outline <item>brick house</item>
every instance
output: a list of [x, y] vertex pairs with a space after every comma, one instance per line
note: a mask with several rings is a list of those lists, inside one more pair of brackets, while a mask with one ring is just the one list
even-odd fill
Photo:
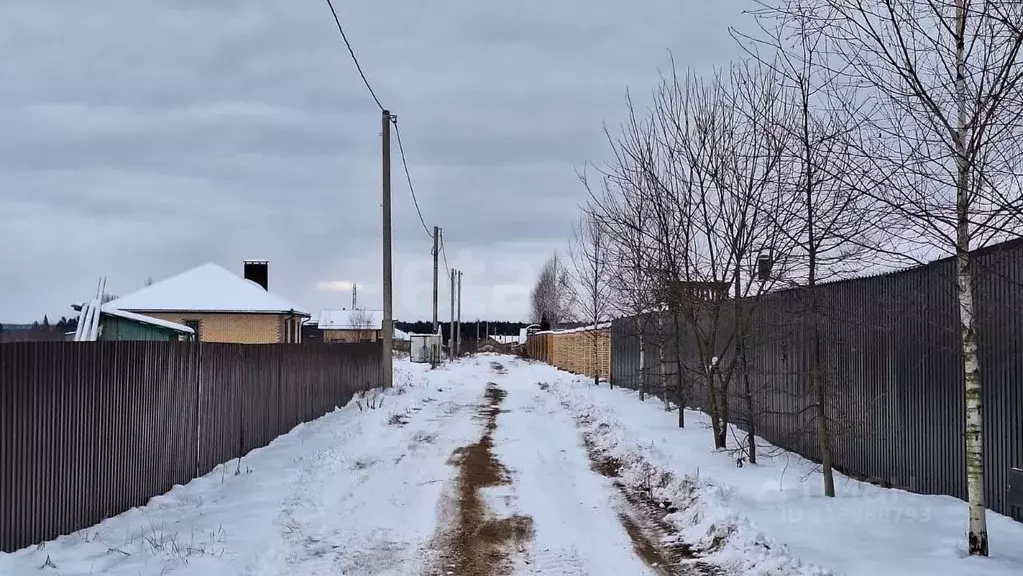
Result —
[[246, 260], [243, 278], [214, 263], [207, 263], [112, 301], [104, 306], [181, 324], [194, 329], [198, 341], [250, 344], [301, 342], [301, 326], [309, 314], [282, 298], [268, 292], [268, 262], [264, 260]]
[[344, 309], [340, 310], [321, 310], [318, 316], [317, 326], [321, 333], [323, 342], [332, 343], [359, 342], [376, 342], [382, 338], [382, 326], [383, 312], [379, 310], [363, 310], [359, 309], [351, 310]]
[[[383, 312], [379, 310], [349, 309], [333, 310], [321, 310], [316, 319], [309, 320], [306, 324], [309, 329], [316, 334], [317, 340], [327, 343], [374, 342], [382, 341], [382, 330]], [[395, 350], [408, 351], [411, 338], [409, 334], [395, 328], [393, 335], [393, 345]]]

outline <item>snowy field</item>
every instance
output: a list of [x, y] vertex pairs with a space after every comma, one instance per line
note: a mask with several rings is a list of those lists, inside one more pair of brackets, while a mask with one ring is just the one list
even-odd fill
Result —
[[687, 429], [677, 429], [677, 415], [664, 413], [659, 401], [640, 402], [634, 392], [608, 389], [549, 367], [506, 357], [484, 355], [433, 370], [406, 362], [396, 364], [395, 389], [362, 399], [294, 430], [270, 444], [147, 503], [91, 528], [10, 554], [0, 554], [0, 575], [63, 574], [430, 575], [808, 575], [812, 574], [1014, 576], [1023, 575], [1023, 524], [989, 512], [992, 558], [964, 558], [966, 505], [958, 500], [883, 489], [838, 476], [836, 499], [820, 497], [820, 478], [805, 460], [785, 453], [739, 469], [730, 455], [713, 451], [704, 416], [687, 412]]

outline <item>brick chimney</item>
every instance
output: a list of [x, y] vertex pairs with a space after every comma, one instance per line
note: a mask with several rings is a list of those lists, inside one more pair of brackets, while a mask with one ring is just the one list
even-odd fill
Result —
[[259, 260], [251, 259], [244, 261], [244, 278], [260, 285], [264, 290], [268, 290], [268, 260]]

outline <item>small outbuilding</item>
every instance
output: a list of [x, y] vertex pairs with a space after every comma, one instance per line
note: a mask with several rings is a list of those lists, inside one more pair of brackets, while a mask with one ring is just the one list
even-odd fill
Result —
[[410, 361], [417, 363], [429, 363], [434, 364], [439, 363], [442, 359], [443, 354], [442, 349], [443, 344], [441, 335], [437, 334], [410, 334]]
[[[101, 341], [168, 341], [193, 340], [195, 335], [193, 328], [180, 324], [129, 312], [103, 305], [100, 309], [100, 314], [95, 337], [90, 336], [81, 338], [87, 340], [93, 339]], [[84, 307], [79, 305], [72, 308], [81, 311]]]

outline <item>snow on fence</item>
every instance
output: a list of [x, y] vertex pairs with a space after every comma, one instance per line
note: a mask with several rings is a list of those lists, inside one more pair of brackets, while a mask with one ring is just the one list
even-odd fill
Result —
[[[828, 413], [834, 429], [833, 458], [837, 470], [881, 484], [917, 492], [966, 497], [964, 458], [964, 388], [953, 262], [948, 259], [905, 271], [821, 285], [818, 289], [821, 330], [821, 363], [828, 391]], [[1010, 497], [1009, 481], [1011, 468], [1023, 468], [1023, 241], [1014, 241], [977, 251], [972, 259], [976, 274], [977, 337], [982, 370], [986, 500], [988, 508], [1023, 521], [1023, 502]], [[752, 403], [744, 395], [741, 375], [729, 386], [729, 420], [745, 430], [752, 421], [759, 437], [819, 462], [819, 451], [812, 413], [811, 341], [807, 334], [807, 293], [799, 288], [771, 293], [753, 307], [747, 368]], [[672, 315], [662, 312], [615, 320], [612, 330], [612, 383], [660, 396], [666, 382], [670, 399], [677, 402], [680, 375], [685, 405], [705, 411], [709, 404], [704, 370], [693, 331], [682, 321], [676, 333]], [[719, 344], [729, 339], [733, 324], [734, 303], [724, 304], [718, 326]], [[717, 349], [723, 366], [730, 364], [729, 350]]]
[[261, 447], [290, 429], [347, 403], [356, 392], [378, 386], [381, 381], [381, 351], [379, 343], [267, 345], [210, 344], [155, 342], [40, 342], [0, 344], [0, 550], [11, 551], [86, 527], [138, 505], [255, 448]]
[[526, 356], [552, 365], [560, 369], [577, 374], [604, 379], [609, 378], [611, 366], [611, 344], [610, 339], [611, 323], [560, 331], [551, 331], [537, 332], [528, 336], [525, 348]]

